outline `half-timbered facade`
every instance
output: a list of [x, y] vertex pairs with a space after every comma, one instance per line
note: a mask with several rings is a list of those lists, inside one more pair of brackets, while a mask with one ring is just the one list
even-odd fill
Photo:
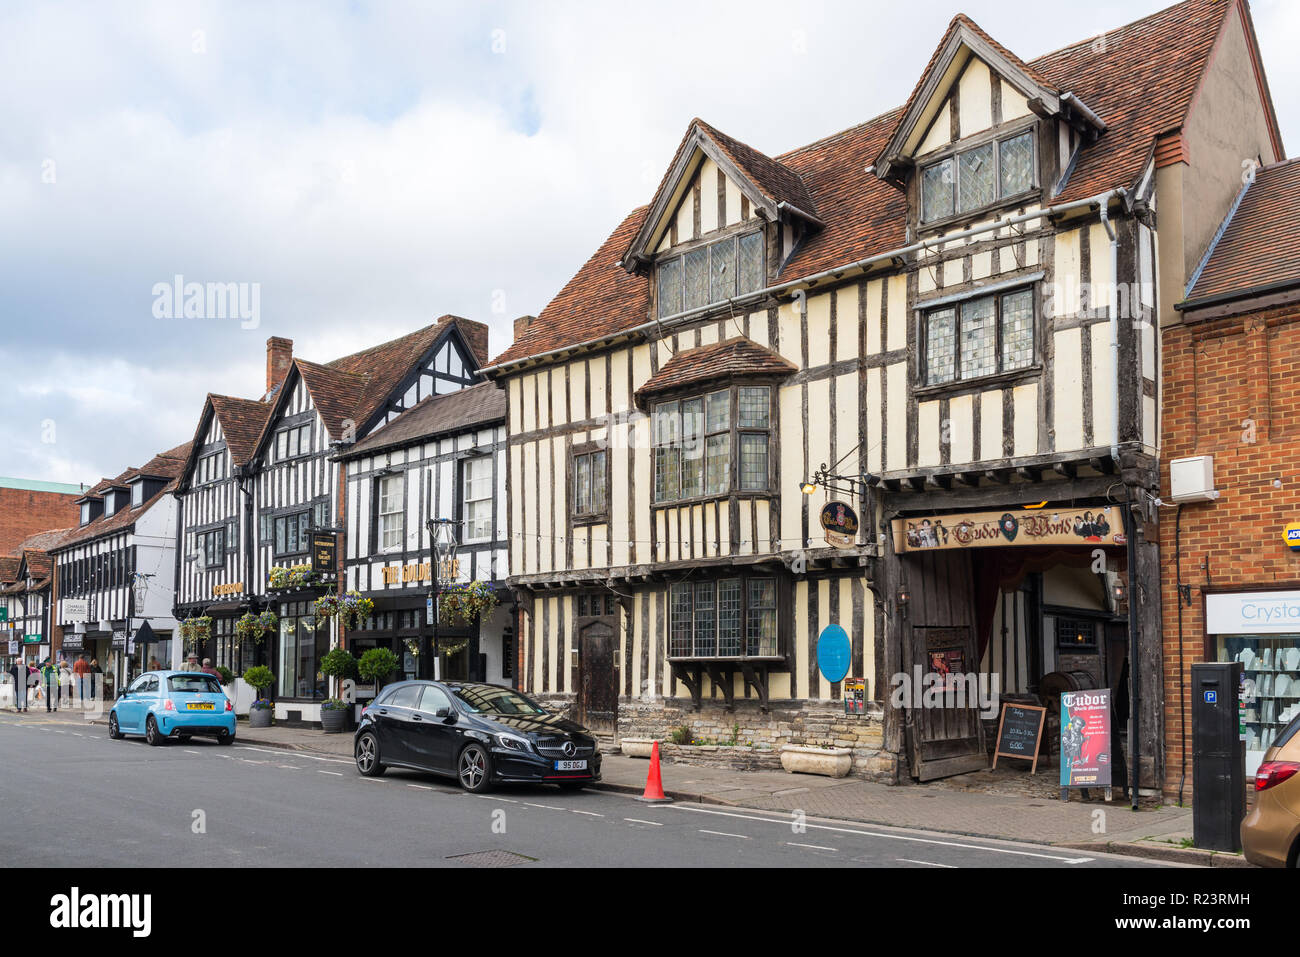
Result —
[[56, 529], [35, 534], [24, 539], [14, 551], [13, 555], [0, 557], [0, 628], [0, 662], [6, 667], [15, 660], [31, 663], [38, 663], [51, 655], [51, 650], [57, 647], [56, 634], [50, 612], [55, 593], [52, 586], [54, 563], [49, 551], [68, 533], [69, 529]]
[[[506, 585], [509, 569], [506, 502], [505, 396], [494, 384], [483, 382], [457, 391], [425, 398], [340, 456], [347, 473], [346, 586], [375, 601], [375, 616], [350, 636], [349, 645], [356, 655], [381, 644], [399, 655], [404, 677], [462, 678], [510, 685], [514, 680], [515, 643], [513, 597]], [[435, 566], [428, 521], [449, 519], [456, 529], [457, 553], [440, 575], [443, 587], [483, 582], [497, 593], [498, 604], [489, 619], [439, 621], [436, 650], [426, 608]]]
[[[97, 659], [107, 675], [119, 680], [145, 669], [152, 658], [165, 667], [180, 666], [173, 613], [177, 522], [176, 503], [171, 493], [190, 451], [189, 443], [159, 454], [142, 467], [129, 469], [115, 478], [101, 481], [80, 498], [81, 524], [66, 535], [52, 551], [58, 587], [54, 623], [61, 651], [70, 657], [82, 654]], [[133, 635], [142, 623], [148, 622], [158, 644], [135, 644]]]
[[[725, 728], [742, 711], [774, 741], [788, 741], [808, 709], [842, 708], [840, 676], [862, 679], [884, 722], [856, 739], [857, 772], [926, 779], [987, 764], [985, 727], [977, 706], [929, 712], [893, 692], [914, 674], [953, 671], [987, 679], [994, 700], [1043, 695], [1054, 685], [1115, 688], [1133, 635], [1134, 706], [1146, 784], [1159, 774], [1160, 654], [1155, 526], [1160, 399], [1158, 318], [1162, 292], [1186, 280], [1179, 251], [1207, 240], [1187, 212], [1189, 195], [1225, 210], [1235, 193], [1200, 114], [1229, 87], [1254, 91], [1227, 126], [1240, 156], [1271, 158], [1280, 148], [1245, 4], [1192, 0], [1095, 39], [1025, 63], [964, 16], [954, 18], [905, 106], [801, 149], [771, 158], [696, 119], [649, 204], [631, 214], [537, 319], [517, 322], [515, 343], [487, 371], [507, 390], [512, 579], [526, 595], [521, 662], [524, 689], [573, 696], [582, 718], [627, 732], [661, 731], [681, 707]], [[829, 624], [848, 634], [847, 671], [821, 668], [818, 641]], [[861, 515], [832, 546], [818, 515], [836, 500]]]

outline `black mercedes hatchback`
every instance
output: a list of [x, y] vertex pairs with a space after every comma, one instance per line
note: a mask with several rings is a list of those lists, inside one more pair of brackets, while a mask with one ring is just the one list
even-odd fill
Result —
[[497, 783], [550, 783], [575, 790], [600, 779], [601, 756], [595, 738], [581, 725], [549, 712], [513, 689], [481, 683], [454, 681], [404, 681], [390, 685], [364, 710], [353, 740], [357, 770], [364, 776], [381, 776], [388, 767], [404, 767], [456, 777], [465, 790], [480, 793]]

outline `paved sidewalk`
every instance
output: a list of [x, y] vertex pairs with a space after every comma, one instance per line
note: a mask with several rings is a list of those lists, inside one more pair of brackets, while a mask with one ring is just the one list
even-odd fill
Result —
[[[779, 812], [801, 811], [811, 818], [825, 818], [1121, 853], [1216, 867], [1248, 867], [1242, 856], [1189, 849], [1192, 828], [1192, 809], [1169, 806], [1134, 812], [1124, 803], [1070, 801], [942, 786], [889, 786], [853, 778], [838, 779], [776, 771], [738, 771], [663, 763], [660, 768], [665, 792], [674, 799]], [[347, 759], [352, 757], [352, 733], [328, 734], [318, 730], [282, 726], [253, 730], [242, 720], [236, 737], [239, 744], [312, 752]], [[649, 760], [607, 753], [602, 764], [602, 788], [640, 795], [644, 789]], [[20, 716], [8, 711], [7, 717], [29, 721], [85, 724], [85, 718], [76, 714], [47, 715], [43, 712]]]

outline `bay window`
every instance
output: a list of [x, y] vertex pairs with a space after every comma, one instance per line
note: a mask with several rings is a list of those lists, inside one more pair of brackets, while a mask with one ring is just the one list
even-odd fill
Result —
[[[653, 425], [655, 482], [655, 501], [659, 503], [728, 494], [733, 491], [769, 491], [769, 447], [771, 423], [771, 389], [767, 386], [743, 386], [724, 389], [698, 396], [656, 404]], [[739, 466], [733, 469], [733, 458]]]
[[670, 586], [669, 606], [669, 658], [777, 657], [778, 653], [778, 630], [776, 608], [776, 581], [769, 577], [734, 577], [711, 581], [685, 582]]

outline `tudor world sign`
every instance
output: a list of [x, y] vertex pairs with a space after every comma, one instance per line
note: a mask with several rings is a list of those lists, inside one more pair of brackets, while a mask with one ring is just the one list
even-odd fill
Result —
[[922, 516], [895, 519], [892, 523], [895, 553], [992, 547], [1010, 547], [1030, 545], [1122, 545], [1126, 543], [1119, 507], [1104, 506], [1092, 509], [1021, 509], [1008, 511]]

